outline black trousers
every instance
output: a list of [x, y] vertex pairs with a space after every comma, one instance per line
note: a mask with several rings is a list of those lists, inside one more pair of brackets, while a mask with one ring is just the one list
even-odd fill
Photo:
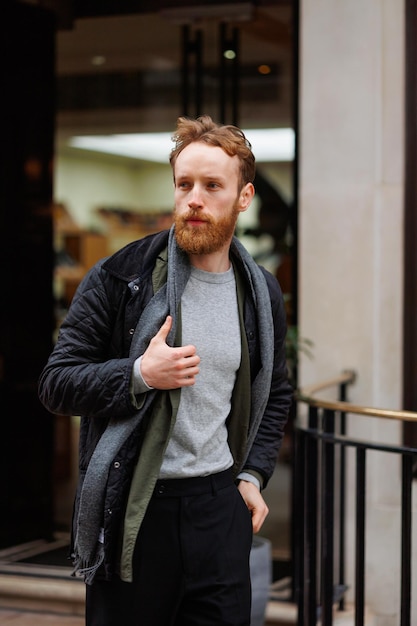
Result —
[[133, 559], [133, 583], [126, 583], [117, 578], [111, 581], [98, 580], [87, 586], [86, 605], [86, 626], [250, 626], [251, 594], [249, 560], [252, 538], [251, 516], [232, 478], [230, 470], [208, 477], [179, 480], [158, 481], [138, 536]]

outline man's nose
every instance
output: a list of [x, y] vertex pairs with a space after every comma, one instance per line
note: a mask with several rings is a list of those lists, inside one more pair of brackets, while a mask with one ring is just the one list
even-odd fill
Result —
[[201, 207], [203, 203], [202, 196], [202, 192], [201, 188], [195, 185], [194, 185], [190, 193], [189, 201], [188, 203], [191, 208], [196, 208]]

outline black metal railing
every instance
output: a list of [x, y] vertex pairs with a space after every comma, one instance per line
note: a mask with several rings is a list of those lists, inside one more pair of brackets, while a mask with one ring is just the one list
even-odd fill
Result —
[[[346, 431], [346, 417], [351, 414], [383, 419], [417, 422], [417, 412], [396, 411], [357, 406], [346, 401], [348, 386], [354, 382], [355, 374], [349, 371], [336, 378], [304, 390], [298, 396], [299, 408], [306, 404], [309, 412], [303, 417], [298, 416], [295, 428], [293, 522], [293, 593], [298, 609], [298, 626], [313, 626], [319, 622], [323, 626], [330, 626], [333, 622], [335, 610], [345, 611], [346, 591], [352, 587], [355, 626], [363, 626], [365, 619], [366, 587], [365, 567], [366, 561], [366, 485], [368, 452], [372, 450], [400, 456], [402, 465], [401, 482], [401, 537], [399, 543], [401, 563], [399, 626], [411, 626], [411, 546], [413, 466], [417, 460], [417, 448], [412, 448], [350, 438]], [[347, 453], [352, 448], [355, 459], [355, 533], [354, 580], [346, 581], [346, 514], [347, 496], [346, 477]], [[319, 400], [313, 394], [332, 387], [338, 388], [339, 399], [335, 401]]]

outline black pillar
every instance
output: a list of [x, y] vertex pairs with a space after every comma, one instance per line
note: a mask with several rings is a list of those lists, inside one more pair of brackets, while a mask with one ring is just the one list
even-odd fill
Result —
[[53, 263], [52, 228], [52, 179], [54, 124], [54, 82], [55, 30], [53, 14], [37, 6], [20, 3], [9, 3], [1, 18], [0, 73], [2, 97], [2, 133], [0, 167], [0, 276], [1, 299], [0, 316], [0, 492], [1, 504], [0, 527], [0, 547], [51, 536], [53, 528], [52, 460], [53, 456], [53, 418], [42, 407], [37, 396], [37, 382], [40, 371], [52, 347], [53, 317], [52, 279]]
[[[417, 183], [416, 175], [417, 167], [417, 51], [416, 47], [417, 27], [417, 0], [406, 0], [405, 6], [405, 159], [404, 212], [404, 240], [403, 327], [403, 409], [417, 412], [417, 317], [416, 313], [417, 305]], [[404, 423], [404, 444], [410, 446], [417, 447], [417, 423]]]

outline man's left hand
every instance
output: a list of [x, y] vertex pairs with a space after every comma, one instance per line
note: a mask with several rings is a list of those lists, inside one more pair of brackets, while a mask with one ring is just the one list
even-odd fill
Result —
[[250, 512], [251, 512], [252, 518], [253, 532], [257, 534], [261, 528], [265, 519], [269, 512], [269, 509], [256, 485], [248, 481], [241, 480], [238, 485], [238, 489]]

